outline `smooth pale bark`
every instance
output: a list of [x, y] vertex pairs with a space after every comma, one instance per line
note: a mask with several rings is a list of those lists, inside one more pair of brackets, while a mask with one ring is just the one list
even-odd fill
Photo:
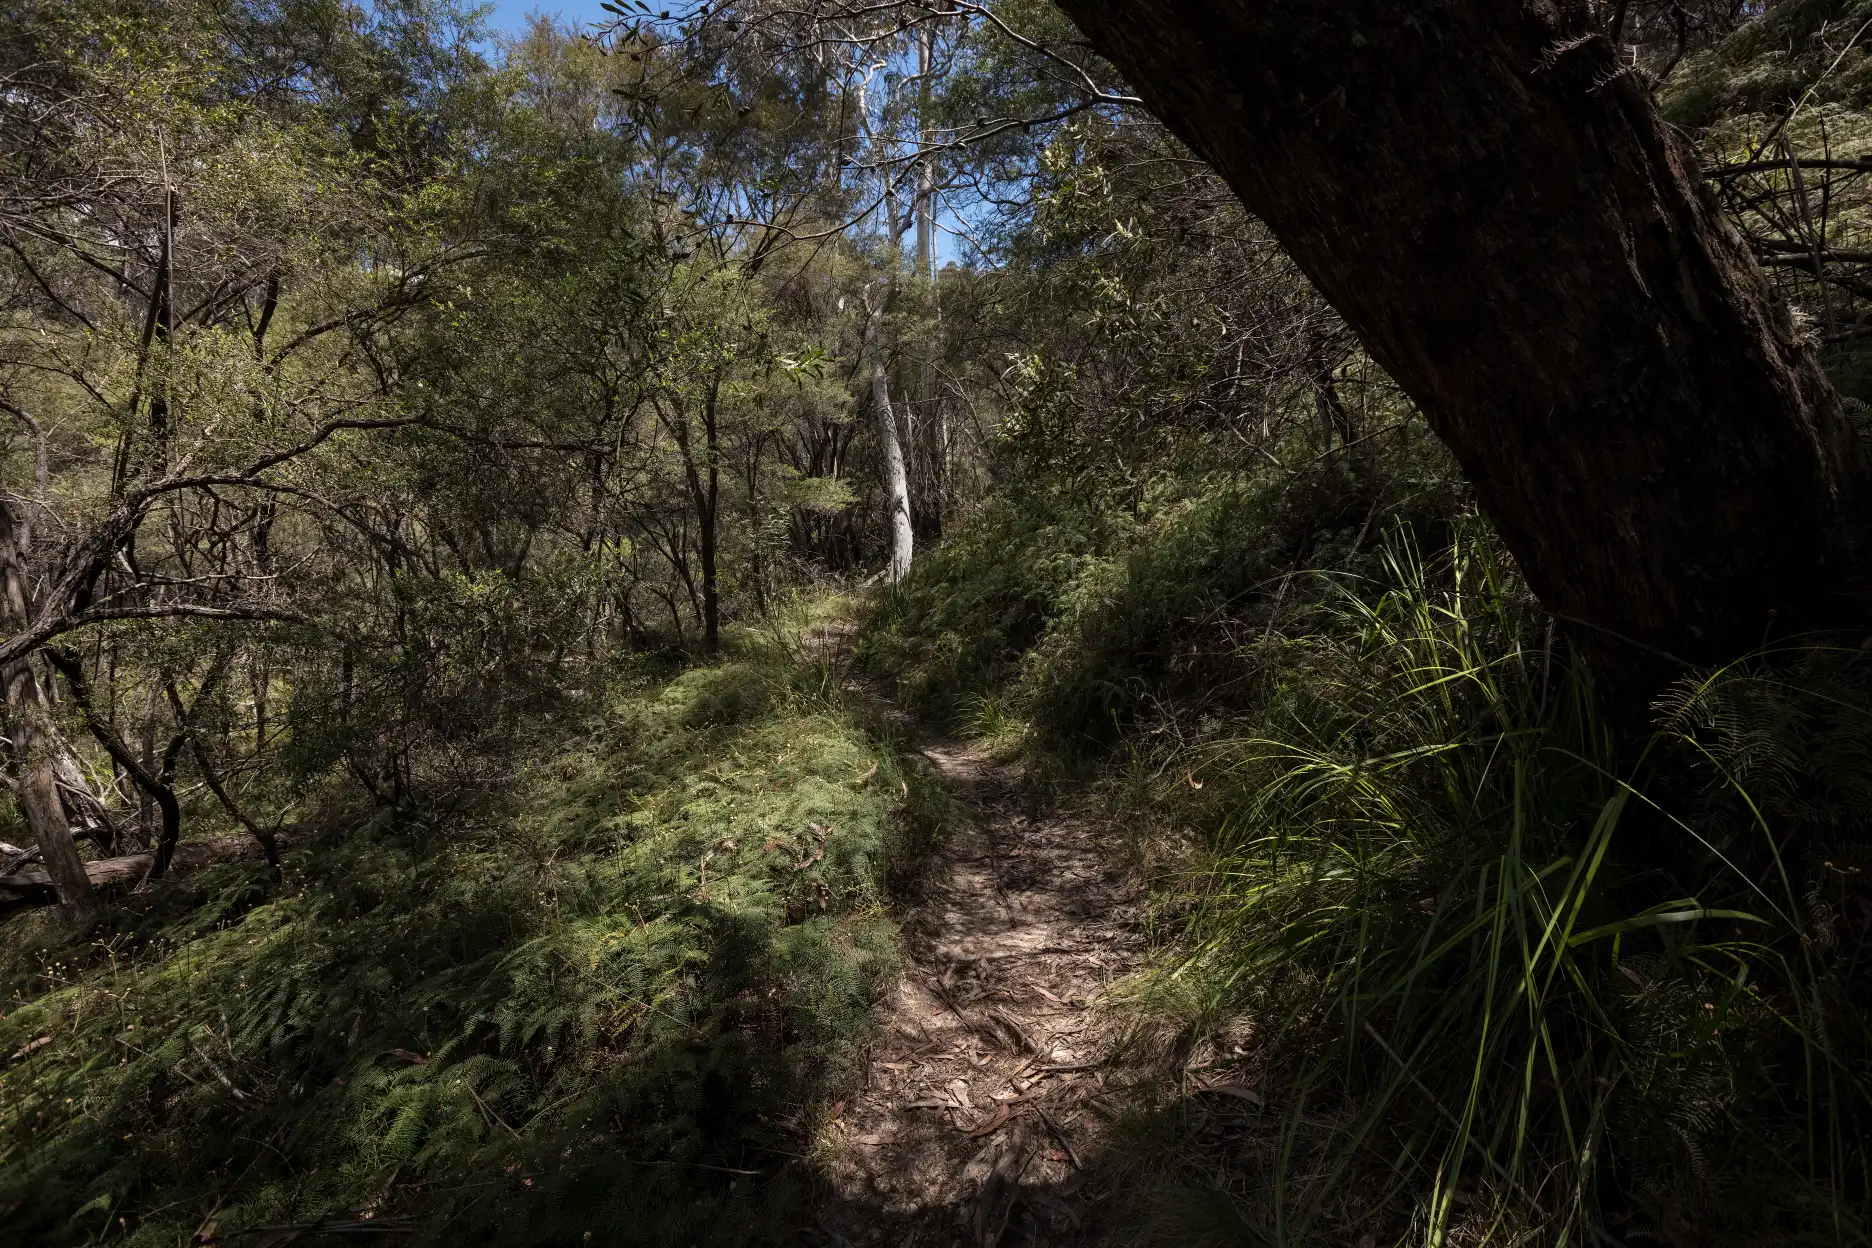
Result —
[[1650, 697], [1688, 665], [1720, 664], [1793, 632], [1861, 624], [1872, 469], [1813, 355], [1651, 105], [1577, 0], [1061, 0], [1062, 7], [1171, 129], [1205, 157], [1275, 235], [1452, 448], [1535, 591], [1587, 650], [1627, 718], [1641, 718]]
[[909, 493], [905, 463], [890, 395], [886, 363], [881, 342], [881, 322], [888, 297], [888, 287], [879, 282], [865, 287], [866, 320], [864, 330], [863, 350], [870, 368], [873, 411], [877, 424], [891, 537], [891, 558], [886, 580], [894, 584], [907, 574], [912, 564], [914, 537], [911, 521]]
[[934, 275], [935, 219], [935, 169], [933, 157], [929, 154], [935, 140], [929, 125], [930, 109], [930, 79], [932, 74], [935, 31], [933, 26], [925, 24], [917, 31], [919, 84], [918, 88], [919, 156], [917, 165], [916, 230], [915, 261], [919, 280], [930, 280]]
[[[59, 765], [64, 743], [51, 720], [48, 701], [29, 659], [21, 659], [0, 671], [11, 741], [12, 776], [19, 807], [68, 917], [85, 924], [100, 915], [103, 904], [91, 886], [73, 837], [59, 789]], [[16, 513], [10, 503], [0, 499], [0, 628], [14, 635], [24, 630], [30, 618], [25, 553], [21, 547]]]
[[[934, 72], [935, 26], [927, 23], [918, 29], [919, 81], [918, 108], [920, 149], [916, 214], [916, 269], [919, 282], [926, 283], [930, 314], [940, 321], [935, 284], [936, 273], [936, 166], [932, 151], [938, 140], [932, 122], [930, 82]], [[947, 414], [937, 397], [933, 367], [927, 357], [918, 364], [915, 410], [926, 433], [925, 453], [927, 493], [926, 498], [926, 531], [940, 536], [948, 481], [948, 437]], [[934, 434], [935, 448], [928, 447], [929, 435]], [[914, 444], [916, 422], [912, 422]]]

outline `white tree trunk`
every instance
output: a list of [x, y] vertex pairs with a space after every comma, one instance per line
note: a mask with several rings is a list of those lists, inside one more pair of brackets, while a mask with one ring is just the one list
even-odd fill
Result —
[[919, 66], [918, 119], [919, 132], [918, 181], [915, 210], [916, 226], [916, 264], [919, 281], [933, 279], [935, 259], [934, 203], [935, 193], [935, 166], [931, 153], [932, 136], [929, 124], [930, 100], [930, 78], [933, 69], [934, 27], [926, 24], [918, 29], [918, 62]]
[[889, 284], [881, 279], [865, 286], [866, 319], [864, 333], [864, 350], [871, 372], [872, 404], [877, 422], [891, 537], [891, 559], [887, 580], [894, 584], [907, 574], [912, 562], [914, 538], [911, 522], [909, 492], [905, 463], [890, 395], [888, 377], [881, 337], [881, 323], [889, 291]]
[[[918, 28], [918, 123], [919, 129], [918, 180], [916, 203], [916, 272], [927, 294], [929, 314], [941, 325], [934, 282], [937, 264], [935, 136], [931, 123], [931, 88], [937, 27], [931, 22]], [[910, 422], [913, 454], [921, 449], [926, 467], [924, 481], [926, 505], [940, 521], [946, 509], [948, 477], [946, 413], [937, 398], [932, 364], [927, 355], [918, 363], [914, 401], [909, 406], [914, 415]], [[916, 439], [919, 422], [926, 433], [921, 444]], [[941, 341], [938, 333], [930, 341]], [[933, 431], [935, 446], [929, 445]]]

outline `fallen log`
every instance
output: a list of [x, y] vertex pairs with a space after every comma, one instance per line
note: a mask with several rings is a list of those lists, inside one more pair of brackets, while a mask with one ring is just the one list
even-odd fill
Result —
[[[258, 854], [261, 847], [247, 834], [193, 839], [176, 844], [170, 871], [197, 869]], [[44, 871], [22, 870], [0, 876], [0, 919], [23, 910], [58, 904], [58, 897], [50, 875]], [[148, 876], [154, 863], [154, 853], [145, 852], [84, 862], [86, 873], [94, 889], [134, 888]]]

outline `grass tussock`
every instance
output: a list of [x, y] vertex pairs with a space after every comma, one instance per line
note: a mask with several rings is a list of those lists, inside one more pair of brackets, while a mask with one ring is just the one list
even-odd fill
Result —
[[[1813, 647], [1686, 678], [1659, 706], [1649, 741], [1616, 740], [1590, 681], [1484, 524], [1472, 518], [1415, 526], [1396, 508], [1366, 546], [1278, 518], [1295, 514], [1241, 492], [1192, 506], [1081, 567], [987, 699], [1000, 717], [1020, 716], [1035, 762], [1084, 775], [1099, 771], [1115, 818], [1153, 845], [1158, 959], [1126, 987], [1138, 1058], [1162, 1073], [1129, 1155], [1143, 1174], [1130, 1235], [1155, 1242], [1406, 1243], [1857, 1243], [1867, 1239], [1872, 1089], [1868, 1084], [1864, 811], [1872, 769], [1872, 655]], [[910, 689], [955, 651], [906, 643], [899, 634], [996, 585], [997, 572], [971, 588], [911, 586], [881, 613], [874, 657], [927, 664], [902, 678]], [[1248, 1128], [1222, 1132], [1185, 1073], [1204, 1066], [1254, 1084], [1266, 1107]]]
[[880, 893], [887, 870], [931, 835], [941, 809], [816, 667], [779, 647], [746, 639], [722, 663], [635, 682], [533, 763], [510, 803], [436, 824], [373, 822], [295, 849], [282, 886], [244, 865], [176, 878], [130, 900], [94, 938], [71, 944], [51, 925], [12, 924], [0, 969], [0, 1215], [10, 1243], [176, 1244], [211, 1222], [224, 1243], [264, 1225], [364, 1216], [412, 1218], [431, 1242], [578, 1243], [589, 1232], [608, 1242], [679, 1244], [756, 1241], [788, 1224], [799, 1188], [788, 1162], [827, 1092], [852, 1075], [872, 994], [898, 956]]

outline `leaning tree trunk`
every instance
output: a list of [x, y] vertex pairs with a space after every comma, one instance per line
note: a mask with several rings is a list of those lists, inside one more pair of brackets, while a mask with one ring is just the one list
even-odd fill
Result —
[[[102, 904], [91, 884], [73, 838], [58, 780], [64, 742], [51, 718], [49, 702], [28, 657], [0, 669], [0, 694], [4, 695], [14, 785], [18, 804], [68, 917], [86, 924], [101, 914]], [[16, 635], [30, 622], [25, 555], [19, 540], [20, 530], [12, 504], [0, 499], [0, 629]]]
[[1535, 591], [1589, 653], [1628, 716], [1684, 666], [1721, 663], [1792, 632], [1859, 623], [1872, 469], [1813, 355], [1634, 79], [1576, 0], [1060, 0], [1064, 9], [1166, 124], [1208, 159], [1331, 301], [1455, 453]]
[[880, 330], [889, 289], [880, 282], [866, 287], [864, 294], [866, 309], [863, 348], [871, 373], [872, 406], [877, 423], [891, 533], [891, 557], [887, 578], [893, 585], [907, 575], [912, 562], [914, 540], [906, 469], [889, 390], [888, 377]]

